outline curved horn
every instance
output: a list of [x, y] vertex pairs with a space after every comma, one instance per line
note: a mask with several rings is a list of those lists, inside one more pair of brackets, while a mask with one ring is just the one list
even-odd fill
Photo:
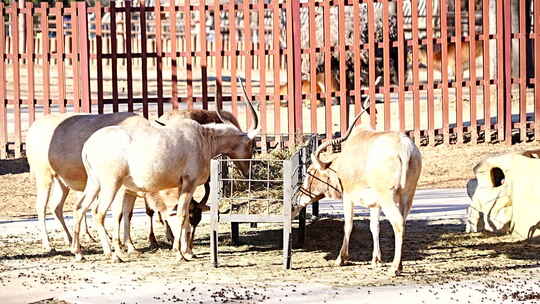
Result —
[[248, 105], [249, 107], [254, 121], [253, 128], [249, 128], [248, 133], [249, 134], [253, 134], [253, 138], [257, 132], [258, 134], [258, 117], [255, 109], [252, 103], [249, 99], [241, 77], [238, 77], [239, 80], [244, 93], [244, 99]]
[[329, 166], [330, 162], [324, 161], [320, 159], [320, 155], [328, 146], [336, 144], [339, 144], [346, 140], [350, 135], [356, 123], [359, 119], [363, 113], [367, 111], [367, 109], [364, 109], [356, 116], [353, 122], [349, 127], [345, 135], [339, 138], [328, 141], [322, 144], [321, 145], [314, 154], [315, 156], [315, 160], [319, 165], [321, 168], [325, 168]]

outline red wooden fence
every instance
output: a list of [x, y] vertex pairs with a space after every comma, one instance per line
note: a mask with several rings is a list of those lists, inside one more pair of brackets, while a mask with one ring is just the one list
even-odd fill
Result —
[[[136, 111], [147, 117], [156, 116], [175, 108], [195, 108], [214, 109], [218, 104], [238, 116], [245, 128], [250, 119], [242, 101], [238, 77], [245, 79], [248, 96], [258, 103], [263, 134], [288, 134], [317, 133], [332, 137], [346, 129], [351, 118], [365, 106], [362, 101], [369, 97], [370, 114], [362, 122], [381, 130], [396, 130], [407, 132], [420, 144], [489, 142], [495, 140], [512, 143], [512, 131], [519, 139], [540, 138], [540, 92], [535, 83], [540, 77], [540, 29], [540, 0], [517, 0], [519, 11], [511, 12], [511, 2], [499, 0], [375, 1], [336, 0], [332, 1], [256, 0], [239, 2], [218, 0], [170, 1], [149, 8], [139, 1], [113, 1], [105, 8], [98, 0], [93, 8], [79, 1], [66, 8], [60, 2], [52, 6], [43, 1], [38, 7], [29, 2], [23, 7], [0, 4], [0, 158], [19, 157], [24, 153], [25, 133], [31, 123], [44, 114], [69, 111], [98, 112]], [[490, 12], [489, 3], [495, 2], [495, 10]]]

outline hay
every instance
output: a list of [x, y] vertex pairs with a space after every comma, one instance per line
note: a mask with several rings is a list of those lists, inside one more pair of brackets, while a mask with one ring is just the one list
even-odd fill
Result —
[[229, 177], [232, 181], [224, 181], [224, 187], [223, 196], [220, 202], [220, 213], [241, 214], [268, 214], [277, 215], [283, 213], [283, 161], [291, 158], [302, 146], [297, 146], [290, 149], [277, 149], [267, 153], [257, 155], [250, 161], [251, 165], [249, 177], [244, 177], [237, 169], [229, 170]]

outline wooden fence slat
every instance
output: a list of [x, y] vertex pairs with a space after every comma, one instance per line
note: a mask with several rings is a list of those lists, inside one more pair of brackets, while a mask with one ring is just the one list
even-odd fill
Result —
[[[457, 144], [463, 143], [463, 125], [463, 94], [462, 90], [463, 74], [461, 53], [462, 45], [462, 22], [456, 22], [455, 27], [455, 53], [454, 51], [455, 71], [454, 76], [456, 87], [455, 89], [456, 93], [455, 97], [456, 113], [457, 139]], [[461, 1], [457, 1], [455, 4], [455, 16], [456, 20], [461, 20]]]
[[230, 85], [231, 89], [232, 102], [231, 100], [232, 114], [236, 117], [238, 117], [237, 92], [237, 77], [235, 77], [237, 74], [237, 60], [238, 60], [236, 51], [238, 46], [237, 41], [236, 12], [236, 8], [233, 1], [229, 1], [229, 40], [230, 40], [229, 47], [229, 51], [234, 51], [230, 57], [231, 65], [230, 71], [231, 75]]
[[223, 56], [221, 55], [224, 50], [223, 37], [221, 31], [222, 31], [221, 24], [222, 21], [221, 16], [221, 6], [219, 0], [214, 2], [215, 7], [214, 10], [215, 32], [215, 37], [216, 41], [215, 45], [215, 49], [217, 53], [216, 58], [216, 109], [223, 109], [222, 99], [223, 93], [223, 86], [222, 67], [224, 60]]
[[63, 2], [56, 2], [55, 7], [56, 25], [56, 29], [57, 55], [56, 60], [58, 79], [58, 91], [60, 112], [65, 114], [66, 110], [66, 106], [65, 102], [66, 98], [66, 79], [65, 75], [64, 58], [64, 40], [63, 16], [62, 12], [63, 8]]
[[80, 112], [81, 100], [81, 91], [79, 79], [80, 63], [78, 59], [79, 49], [78, 36], [79, 38], [79, 22], [77, 22], [77, 12], [75, 6], [72, 6], [67, 10], [71, 17], [72, 35], [71, 51], [71, 55], [73, 82], [73, 104], [75, 112]]
[[294, 133], [289, 133], [297, 135], [288, 137], [291, 147], [294, 143], [302, 140], [303, 127], [302, 110], [302, 88], [301, 84], [302, 80], [301, 69], [301, 35], [300, 12], [300, 1], [293, 1], [291, 6], [292, 22], [290, 26], [292, 30], [292, 44], [288, 47], [292, 49], [293, 57], [291, 62], [293, 67], [294, 91], [293, 105], [292, 112], [289, 109], [289, 121], [291, 118], [291, 113], [293, 122], [292, 122]]

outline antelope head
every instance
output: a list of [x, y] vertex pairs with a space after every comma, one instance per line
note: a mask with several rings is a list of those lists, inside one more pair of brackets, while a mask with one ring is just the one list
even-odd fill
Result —
[[[252, 103], [249, 99], [245, 88], [242, 79], [239, 78], [243, 91], [244, 100], [249, 108], [253, 121], [253, 125], [248, 128], [247, 132], [241, 132], [241, 130], [235, 139], [233, 149], [227, 154], [228, 158], [241, 160], [246, 159], [251, 159], [254, 153], [255, 141], [256, 136], [258, 135], [260, 131], [259, 127], [258, 116]], [[235, 164], [237, 168], [241, 171], [244, 176], [249, 176], [249, 161], [236, 161]], [[234, 125], [230, 120], [225, 119], [221, 112], [220, 107], [217, 107], [217, 115], [223, 123]]]
[[332, 162], [337, 158], [338, 154], [332, 153], [323, 158], [321, 154], [330, 146], [336, 144], [340, 144], [346, 140], [350, 135], [357, 121], [366, 110], [363, 110], [357, 115], [344, 136], [324, 143], [311, 155], [312, 162], [307, 171], [307, 175], [304, 180], [302, 186], [295, 193], [293, 200], [293, 217], [303, 208], [308, 205], [325, 197], [337, 199], [341, 199], [342, 188], [341, 183], [335, 171], [331, 166]]

